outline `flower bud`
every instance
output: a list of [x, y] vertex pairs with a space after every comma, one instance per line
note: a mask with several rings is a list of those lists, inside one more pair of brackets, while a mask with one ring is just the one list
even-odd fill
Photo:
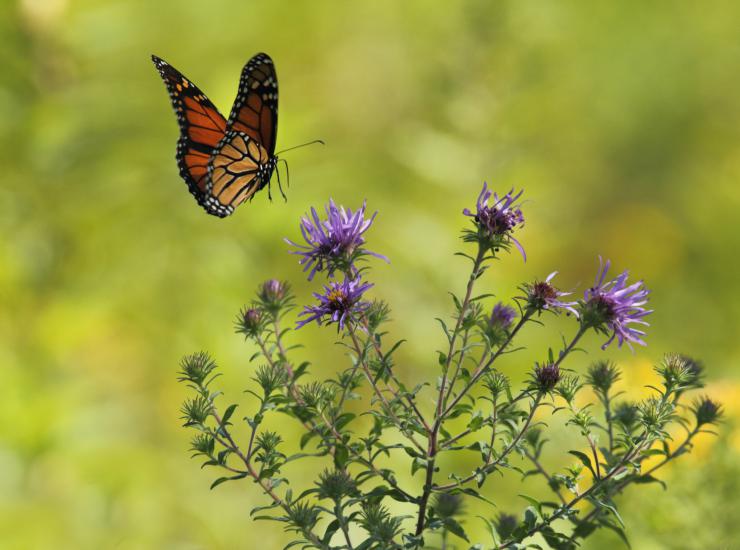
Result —
[[253, 307], [242, 309], [236, 322], [237, 328], [237, 332], [245, 335], [245, 337], [255, 337], [259, 334], [263, 327], [262, 319], [263, 320], [262, 313], [257, 309]]
[[489, 318], [485, 319], [481, 324], [483, 333], [492, 347], [502, 346], [508, 340], [511, 327], [517, 315], [516, 310], [512, 307], [499, 302], [495, 305]]
[[706, 424], [713, 424], [717, 422], [721, 419], [723, 413], [721, 405], [705, 396], [696, 400], [692, 406], [692, 410], [696, 418], [697, 426], [700, 426]]
[[615, 408], [612, 414], [614, 420], [621, 424], [625, 431], [625, 432], [630, 433], [635, 428], [639, 418], [639, 409], [634, 403], [626, 402], [620, 402]]
[[463, 499], [459, 494], [449, 493], [441, 493], [437, 495], [433, 506], [434, 510], [439, 517], [444, 519], [453, 517], [461, 513], [463, 506]]
[[519, 525], [517, 518], [513, 515], [505, 513], [500, 513], [495, 523], [496, 530], [503, 542], [509, 539]]
[[561, 378], [561, 373], [559, 367], [555, 364], [546, 364], [541, 366], [537, 365], [534, 372], [534, 381], [537, 389], [542, 393], [546, 393], [553, 390]]
[[594, 363], [588, 368], [587, 383], [600, 393], [607, 394], [610, 390], [615, 382], [619, 380], [620, 376], [620, 372], [617, 366], [613, 363], [609, 361], [599, 361]]

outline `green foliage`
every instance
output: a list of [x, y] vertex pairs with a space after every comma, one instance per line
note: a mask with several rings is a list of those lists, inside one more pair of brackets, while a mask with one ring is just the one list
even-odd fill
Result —
[[[512, 353], [509, 345], [522, 327], [543, 324], [527, 313], [497, 342], [481, 327], [484, 295], [474, 296], [473, 288], [493, 256], [487, 256], [487, 243], [474, 261], [464, 299], [453, 296], [453, 324], [438, 318], [447, 346], [435, 354], [442, 374], [434, 388], [419, 384], [411, 390], [397, 377], [394, 356], [402, 341], [384, 349], [389, 307], [380, 301], [349, 319], [337, 333], [351, 365], [328, 379], [296, 384], [297, 378], [309, 374], [306, 361], [295, 368], [278, 324], [294, 302], [289, 285], [272, 280], [258, 288], [256, 300], [243, 314], [244, 331], [258, 350], [251, 359], [263, 361], [252, 378], [262, 392], [246, 390], [258, 402], [257, 413], [244, 419], [251, 431], [244, 449], [232, 434], [235, 403], [219, 415], [210, 387], [216, 364], [204, 353], [188, 356], [181, 362], [181, 378], [196, 394], [182, 405], [186, 425], [199, 431], [191, 445], [195, 457], [205, 458], [204, 465], [227, 469], [228, 475], [216, 478], [211, 487], [250, 477], [272, 502], [252, 512], [274, 511], [256, 518], [282, 522], [294, 538], [290, 544], [323, 549], [386, 548], [423, 549], [437, 538], [445, 549], [451, 536], [472, 543], [466, 528], [469, 514], [466, 502], [475, 499], [489, 505], [490, 475], [513, 473], [540, 481], [553, 498], [520, 494], [527, 504], [519, 521], [506, 513], [493, 518], [478, 514], [488, 526], [496, 549], [542, 547], [536, 539], [555, 549], [570, 550], [602, 529], [611, 530], [626, 542], [625, 525], [615, 499], [630, 485], [664, 484], [652, 473], [692, 449], [694, 437], [721, 417], [721, 407], [705, 396], [688, 408], [678, 406], [684, 392], [701, 386], [700, 369], [683, 356], [669, 353], [655, 369], [663, 387], [647, 386], [654, 394], [638, 402], [615, 402], [614, 386], [623, 375], [614, 362], [596, 362], [589, 367], [584, 380], [594, 390], [595, 402], [581, 403], [582, 378], [561, 368], [589, 328], [582, 320], [560, 350], [548, 349], [546, 361], [534, 365], [518, 394], [512, 391], [511, 379], [496, 369], [495, 361], [505, 352]], [[565, 417], [565, 426], [575, 428], [575, 440], [566, 453], [577, 461], [559, 471], [545, 468], [550, 430], [540, 414], [546, 408]], [[277, 411], [296, 420], [306, 432], [300, 439], [301, 453], [287, 456], [281, 431], [263, 427]], [[329, 464], [310, 488], [293, 497], [297, 476], [290, 463], [318, 458]], [[410, 472], [404, 483], [384, 463], [394, 455], [404, 456]], [[420, 410], [418, 398], [425, 389], [437, 394], [431, 417]], [[672, 430], [677, 425], [687, 430], [685, 439], [671, 448]], [[388, 511], [396, 502], [409, 506], [414, 514], [397, 516]], [[475, 459], [473, 471], [459, 472], [456, 464]], [[441, 456], [461, 457], [444, 463], [447, 482], [441, 476]], [[351, 401], [359, 401], [364, 415], [347, 408]], [[645, 469], [643, 462], [655, 456], [660, 462]], [[606, 330], [600, 323], [591, 327], [596, 333]], [[354, 526], [364, 529], [365, 537], [358, 537]], [[579, 511], [579, 503], [588, 503], [587, 511]]]

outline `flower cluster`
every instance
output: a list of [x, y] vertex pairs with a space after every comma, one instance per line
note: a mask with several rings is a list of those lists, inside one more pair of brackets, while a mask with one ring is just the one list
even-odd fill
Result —
[[338, 324], [339, 330], [344, 329], [347, 323], [357, 321], [359, 316], [367, 310], [370, 304], [362, 299], [364, 292], [373, 285], [362, 280], [361, 270], [357, 266], [358, 261], [365, 256], [373, 256], [388, 262], [386, 257], [364, 248], [365, 240], [363, 235], [371, 226], [378, 212], [366, 219], [366, 203], [354, 211], [337, 204], [331, 199], [325, 207], [326, 219], [321, 219], [315, 209], [311, 208], [311, 217], [305, 216], [301, 219], [300, 228], [306, 244], [301, 245], [286, 238], [285, 241], [298, 248], [289, 252], [302, 256], [298, 263], [304, 266], [303, 271], [309, 271], [309, 282], [318, 272], [325, 272], [331, 280], [337, 270], [344, 274], [344, 278], [341, 282], [332, 280], [324, 287], [324, 293], [313, 293], [318, 301], [318, 305], [306, 306], [300, 315], [306, 317], [297, 323], [297, 329], [315, 320], [319, 325], [324, 321]]
[[[310, 282], [320, 273], [326, 278], [313, 303], [299, 311], [296, 327], [336, 325], [338, 342], [348, 350], [348, 362], [326, 378], [302, 382], [311, 364], [298, 356], [301, 346], [287, 342], [290, 331], [283, 322], [295, 301], [288, 282], [270, 278], [258, 287], [253, 299], [239, 314], [236, 325], [257, 350], [251, 359], [261, 361], [248, 391], [256, 407], [244, 420], [251, 431], [241, 442], [234, 418], [237, 402], [222, 408], [223, 394], [210, 387], [219, 375], [216, 362], [203, 352], [185, 357], [178, 377], [195, 392], [181, 408], [184, 425], [197, 431], [190, 448], [204, 465], [224, 470], [213, 486], [247, 477], [258, 484], [271, 503], [254, 509], [260, 519], [279, 521], [294, 539], [289, 545], [309, 548], [408, 549], [455, 546], [448, 538], [457, 537], [476, 549], [491, 545], [472, 542], [465, 530], [476, 507], [468, 506], [469, 496], [490, 503], [484, 484], [493, 473], [539, 478], [555, 498], [525, 497], [529, 505], [517, 516], [502, 512], [496, 517], [477, 516], [487, 522], [495, 549], [530, 548], [537, 537], [557, 547], [580, 548], [582, 539], [604, 526], [622, 533], [613, 496], [647, 480], [658, 481], [654, 471], [692, 449], [695, 437], [723, 419], [722, 405], [704, 395], [687, 404], [684, 395], [703, 386], [703, 365], [686, 355], [668, 353], [656, 368], [650, 396], [635, 402], [622, 397], [620, 367], [598, 356], [580, 375], [573, 361], [590, 331], [609, 336], [602, 349], [613, 343], [644, 345], [648, 292], [641, 281], [629, 283], [627, 271], [609, 279], [610, 261], [601, 262], [594, 284], [579, 301], [553, 283], [557, 272], [518, 287], [522, 293], [507, 302], [481, 287], [500, 250], [516, 247], [526, 259], [523, 247], [513, 235], [525, 222], [518, 203], [522, 193], [495, 194], [484, 184], [474, 212], [463, 210], [475, 227], [463, 232], [463, 241], [477, 244], [477, 254], [458, 253], [473, 263], [463, 293], [452, 292], [452, 315], [437, 318], [444, 334], [441, 348], [424, 341], [436, 359], [406, 370], [411, 353], [396, 353], [405, 340], [389, 341], [387, 302], [369, 299], [368, 266], [358, 263], [367, 256], [388, 259], [365, 248], [366, 236], [378, 213], [366, 217], [366, 204], [354, 211], [329, 201], [323, 218], [314, 208], [299, 223], [305, 244], [289, 242]], [[516, 389], [522, 373], [505, 376], [497, 361], [522, 349], [514, 343], [520, 332], [545, 325], [543, 312], [562, 314], [571, 326], [571, 335], [528, 368], [528, 378]], [[549, 469], [560, 461], [541, 460], [548, 438], [549, 415], [566, 415], [559, 429], [571, 429], [579, 439], [568, 452], [568, 466]], [[298, 420], [306, 431], [293, 442], [268, 428], [265, 419], [275, 412]], [[317, 480], [290, 477], [295, 460], [325, 461]], [[387, 468], [388, 451], [402, 448], [397, 461], [407, 460], [410, 477]], [[403, 502], [413, 515], [392, 514], [390, 503]], [[686, 428], [681, 440], [669, 444], [680, 426]], [[404, 380], [427, 372], [427, 379]]]

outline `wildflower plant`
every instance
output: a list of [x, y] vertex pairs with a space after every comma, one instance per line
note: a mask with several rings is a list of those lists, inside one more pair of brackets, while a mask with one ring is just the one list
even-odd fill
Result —
[[[573, 355], [585, 334], [594, 332], [607, 337], [602, 347], [644, 345], [649, 294], [642, 281], [630, 282], [627, 271], [609, 278], [610, 261], [601, 262], [593, 284], [579, 301], [573, 291], [554, 286], [555, 273], [521, 285], [519, 294], [510, 302], [492, 300], [484, 273], [514, 248], [526, 259], [519, 233], [524, 223], [519, 191], [498, 196], [484, 184], [474, 210], [464, 210], [472, 225], [462, 231], [466, 250], [458, 253], [472, 263], [463, 293], [453, 295], [452, 319], [440, 318], [442, 348], [428, 357], [427, 378], [413, 380], [397, 353], [404, 340], [393, 340], [386, 329], [391, 307], [374, 294], [383, 290], [371, 282], [369, 258], [388, 259], [366, 248], [366, 236], [377, 215], [367, 216], [365, 204], [353, 211], [329, 201], [323, 219], [314, 208], [299, 224], [305, 245], [288, 240], [310, 280], [322, 274], [327, 280], [295, 314], [297, 300], [287, 281], [267, 280], [237, 317], [236, 328], [253, 347], [253, 384], [247, 391], [252, 400], [245, 417], [213, 387], [219, 368], [205, 352], [184, 357], [179, 378], [193, 390], [182, 408], [183, 425], [195, 431], [191, 446], [193, 455], [220, 472], [211, 486], [247, 478], [257, 485], [267, 502], [251, 511], [256, 519], [278, 521], [291, 536], [289, 547], [362, 550], [470, 547], [475, 549], [574, 548], [599, 529], [610, 529], [627, 540], [617, 501], [626, 488], [659, 481], [656, 472], [691, 449], [695, 438], [722, 420], [722, 406], [707, 395], [686, 399], [685, 395], [703, 386], [703, 366], [685, 355], [668, 354], [656, 368], [650, 397], [632, 402], [616, 390], [622, 372], [616, 364], [600, 359], [584, 365], [584, 355]], [[551, 314], [570, 317], [573, 334], [557, 349], [546, 349], [535, 364], [522, 366], [511, 378], [499, 370], [501, 357], [517, 353], [515, 338], [525, 330], [541, 330]], [[332, 326], [328, 335], [346, 350], [347, 363], [327, 379], [312, 377], [296, 343], [305, 325]], [[542, 480], [542, 491], [535, 496], [522, 494], [520, 510], [500, 510], [493, 507], [500, 475]], [[296, 441], [284, 436], [268, 418], [291, 418], [304, 434]], [[546, 457], [548, 439], [567, 437], [570, 448], [566, 456]], [[488, 540], [472, 541], [467, 531], [478, 520], [489, 534]], [[552, 416], [560, 416], [570, 435], [549, 428]]]

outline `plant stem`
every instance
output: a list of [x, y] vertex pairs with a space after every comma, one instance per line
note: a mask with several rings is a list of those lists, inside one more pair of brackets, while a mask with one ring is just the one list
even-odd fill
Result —
[[443, 370], [442, 378], [437, 399], [435, 419], [431, 430], [428, 434], [428, 447], [426, 453], [426, 459], [427, 463], [423, 491], [420, 500], [415, 535], [420, 536], [424, 528], [424, 523], [428, 501], [433, 489], [433, 478], [436, 460], [438, 436], [442, 423], [448, 372], [455, 350], [455, 344], [469, 304], [475, 283], [480, 275], [480, 269], [485, 256], [486, 250], [480, 243], [467, 286], [465, 296], [460, 306], [454, 330], [449, 338], [449, 346]]
[[511, 452], [516, 446], [526, 432], [530, 425], [536, 410], [539, 406], [543, 394], [539, 394], [535, 398], [529, 413], [522, 427], [518, 432], [516, 436], [495, 460], [491, 462], [492, 453], [489, 454], [489, 460], [481, 467], [479, 472], [474, 473], [452, 483], [433, 487], [434, 491], [447, 491], [465, 484], [475, 479], [481, 473], [487, 474], [492, 472]]
[[378, 387], [373, 378], [365, 359], [365, 353], [361, 346], [353, 328], [351, 327], [347, 330], [353, 342], [354, 348], [358, 355], [358, 362], [376, 395], [383, 405], [386, 412], [393, 420], [401, 431], [414, 446], [423, 453], [424, 449], [422, 445], [418, 443], [412, 432], [403, 426], [402, 422], [394, 412], [390, 404]]
[[338, 521], [343, 534], [347, 544], [349, 550], [354, 550], [350, 537], [347, 522], [342, 511], [339, 501], [335, 501], [334, 514]]
[[[281, 507], [287, 514], [290, 514], [290, 506], [281, 498], [275, 493], [271, 486], [266, 480], [262, 479], [252, 465], [250, 458], [242, 452], [236, 443], [214, 407], [211, 412], [219, 427], [218, 431], [222, 433], [225, 440], [217, 435], [213, 436], [218, 440], [220, 444], [234, 452], [242, 461], [246, 466], [248, 475], [254, 480], [273, 501], [277, 505]], [[303, 528], [301, 530], [304, 536], [319, 548], [326, 550], [330, 550], [330, 547], [322, 542], [318, 536], [311, 531]], [[253, 437], [256, 429], [253, 429], [252, 436]]]
[[455, 397], [451, 403], [444, 408], [441, 415], [443, 420], [450, 412], [490, 368], [494, 362], [503, 352], [519, 331], [529, 319], [532, 314], [524, 314], [511, 332], [505, 342], [500, 346], [496, 352], [492, 354], [488, 361], [482, 362], [471, 377], [469, 381]]
[[524, 453], [527, 458], [531, 461], [537, 470], [547, 481], [548, 485], [551, 489], [557, 496], [561, 503], [565, 505], [567, 502], [563, 496], [558, 488], [556, 483], [552, 477], [544, 468], [538, 459], [532, 453], [525, 449]]
[[438, 397], [436, 417], [438, 419], [442, 416], [442, 412], [444, 405], [448, 371], [454, 354], [456, 340], [467, 310], [475, 283], [480, 274], [479, 272], [485, 256], [485, 248], [479, 244], [478, 252], [474, 261], [473, 267], [466, 289], [466, 293], [460, 308], [455, 327], [450, 338], [448, 352], [445, 361], [444, 369]]
[[[378, 357], [384, 365], [385, 356], [382, 351], [380, 344], [376, 339], [370, 329], [367, 319], [363, 317], [362, 322], [368, 334], [368, 339], [372, 344], [375, 351]], [[419, 410], [413, 398], [405, 392], [403, 396], [422, 424], [427, 432], [431, 432], [431, 428], [422, 414]], [[389, 375], [401, 392], [403, 386], [392, 370], [389, 365], [387, 371]], [[397, 391], [389, 385], [385, 387], [392, 393], [395, 398], [401, 400]], [[377, 375], [373, 382], [377, 383], [378, 379]]]

